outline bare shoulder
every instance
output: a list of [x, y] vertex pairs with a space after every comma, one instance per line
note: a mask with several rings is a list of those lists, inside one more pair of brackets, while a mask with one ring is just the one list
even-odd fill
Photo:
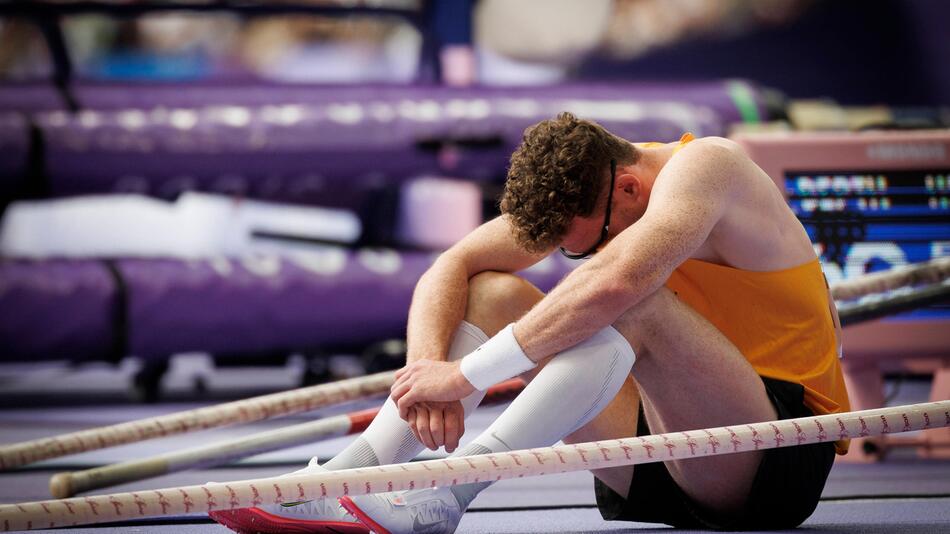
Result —
[[700, 158], [704, 161], [712, 160], [719, 163], [737, 163], [744, 159], [748, 161], [748, 157], [741, 145], [729, 139], [715, 136], [710, 136], [696, 139], [685, 146], [680, 152], [684, 155], [688, 155], [689, 159], [695, 159]]
[[748, 175], [750, 160], [740, 145], [728, 139], [720, 137], [702, 137], [689, 143], [676, 153], [660, 172], [665, 176], [663, 181], [672, 186], [679, 182], [684, 187], [688, 184], [696, 191], [695, 187], [700, 184], [703, 190], [726, 188], [730, 185], [742, 181], [742, 177]]

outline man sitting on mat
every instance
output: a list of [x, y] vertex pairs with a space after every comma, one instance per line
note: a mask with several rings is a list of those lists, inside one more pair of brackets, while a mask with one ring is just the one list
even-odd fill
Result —
[[[677, 143], [629, 143], [595, 124], [566, 113], [529, 128], [512, 159], [501, 207], [504, 214], [480, 227], [445, 253], [421, 279], [415, 291], [408, 326], [408, 360], [378, 418], [355, 442], [322, 467], [312, 462], [307, 471], [407, 462], [426, 446], [460, 456], [548, 446], [560, 440], [573, 443], [847, 411], [849, 406], [838, 359], [837, 316], [815, 252], [804, 230], [769, 177], [729, 139], [684, 137]], [[665, 523], [684, 528], [761, 529], [796, 527], [814, 511], [837, 450], [843, 454], [848, 443], [838, 442], [595, 470], [597, 503], [606, 519]], [[237, 530], [314, 532], [343, 526], [353, 532], [453, 532], [467, 506], [489, 482], [346, 498], [339, 501], [362, 525], [325, 500], [215, 514], [216, 519]], [[467, 415], [491, 385], [519, 374], [531, 383], [488, 429], [463, 448], [455, 451]], [[590, 257], [546, 296], [514, 273], [539, 262], [558, 248], [572, 260]]]

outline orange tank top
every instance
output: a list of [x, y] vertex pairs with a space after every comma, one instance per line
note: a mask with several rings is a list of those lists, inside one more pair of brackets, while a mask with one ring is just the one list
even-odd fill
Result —
[[[793, 268], [766, 272], [747, 271], [691, 259], [686, 261], [673, 272], [666, 285], [696, 311], [718, 328], [742, 353], [759, 375], [799, 384], [804, 387], [804, 403], [817, 415], [851, 410], [837, 353], [837, 340], [833, 320], [829, 311], [828, 292], [818, 258]], [[847, 452], [848, 441], [840, 441], [835, 444], [839, 454]]]

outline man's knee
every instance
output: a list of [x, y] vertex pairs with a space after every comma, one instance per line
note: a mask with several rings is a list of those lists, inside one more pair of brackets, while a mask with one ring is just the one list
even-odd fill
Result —
[[637, 304], [626, 311], [617, 319], [613, 325], [628, 341], [639, 359], [646, 355], [649, 349], [648, 340], [660, 330], [667, 327], [665, 315], [671, 312], [671, 308], [681, 304], [673, 292], [663, 286], [652, 294], [646, 297]]
[[491, 271], [485, 271], [470, 278], [465, 320], [477, 326], [484, 331], [486, 335], [492, 336], [508, 324], [517, 320], [543, 298], [544, 294], [529, 282], [513, 274]]

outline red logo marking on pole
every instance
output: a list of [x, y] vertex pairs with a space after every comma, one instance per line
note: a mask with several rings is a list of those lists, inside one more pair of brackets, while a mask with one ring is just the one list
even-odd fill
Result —
[[911, 430], [911, 427], [908, 416], [904, 413], [901, 414], [904, 423], [902, 428], [902, 432], [906, 432]]
[[926, 412], [923, 413], [924, 423], [925, 421], [924, 427], [925, 429], [930, 427], [931, 423], [930, 421], [929, 414]]
[[[325, 483], [320, 483], [321, 493], [321, 497], [326, 497], [328, 493]], [[300, 491], [301, 499], [303, 499], [304, 493], [302, 486], [298, 484], [298, 487]]]
[[870, 430], [868, 429], [866, 421], [862, 417], [858, 417], [858, 421], [860, 422], [861, 426], [860, 436], [863, 437], [870, 435]]
[[51, 511], [47, 503], [43, 502], [41, 502], [40, 505], [47, 514], [49, 514], [52, 512]]
[[305, 491], [302, 485], [303, 484], [298, 483], [297, 485], [298, 493], [298, 500], [305, 500], [306, 498]]
[[580, 448], [575, 447], [575, 449], [578, 453], [585, 464], [589, 462], [586, 455], [586, 451]]
[[443, 460], [443, 463], [449, 471], [454, 470], [451, 463], [447, 460]]
[[238, 508], [241, 504], [238, 498], [234, 489], [227, 485], [225, 487], [229, 493], [229, 504], [231, 509]]
[[188, 513], [194, 505], [193, 501], [189, 494], [183, 489], [179, 489], [179, 492], [182, 494], [183, 504], [185, 508], [185, 512]]
[[342, 487], [343, 485], [343, 494], [345, 495], [349, 495], [349, 489], [348, 484], [347, 482], [343, 482]]
[[410, 490], [414, 490], [415, 488], [415, 481], [410, 481], [409, 484], [409, 488]]
[[365, 493], [367, 494], [371, 494], [372, 492], [371, 486], [370, 482], [366, 482], [365, 485]]
[[259, 506], [263, 501], [258, 490], [255, 485], [251, 484], [249, 486], [252, 491], [252, 499], [251, 503], [253, 507]]
[[544, 465], [544, 463], [543, 454], [538, 452], [532, 451], [531, 452], [531, 453], [535, 458], [538, 464], [540, 465]]
[[818, 430], [817, 440], [821, 441], [825, 441], [827, 439], [827, 435], [823, 426], [819, 420], [815, 419], [813, 420]]
[[522, 466], [519, 455], [515, 453], [509, 453], [509, 455], [518, 466]]
[[695, 450], [698, 445], [696, 441], [686, 432], [680, 432], [686, 439], [686, 443], [690, 450], [690, 454], [695, 457]]
[[554, 451], [558, 458], [560, 462], [561, 463], [565, 465], [566, 461], [561, 450], [559, 449], [555, 449]]
[[489, 460], [493, 465], [493, 466], [497, 468], [500, 467], [497, 462], [495, 457], [496, 456], [490, 455], [487, 457]]
[[648, 458], [653, 458], [653, 451], [655, 447], [647, 442], [644, 438], [640, 437], [639, 439], [643, 448], [647, 454]]
[[620, 442], [620, 447], [624, 454], [627, 459], [632, 459], [631, 454], [633, 451], [632, 447], [628, 446], [624, 442]]
[[63, 501], [62, 501], [64, 505], [67, 509], [70, 515], [75, 515], [75, 512], [72, 503], [66, 500], [65, 500]]
[[807, 437], [801, 427], [798, 423], [793, 421], [792, 423], [795, 428], [796, 432], [796, 441], [798, 445], [800, 445], [807, 441]]
[[599, 450], [601, 453], [605, 461], [610, 461], [610, 457], [608, 455], [609, 449], [604, 447], [600, 447]]
[[463, 458], [467, 463], [470, 467], [470, 468], [474, 470], [477, 469], [477, 468], [473, 462], [473, 461], [467, 458]]
[[121, 509], [123, 505], [120, 501], [118, 501], [114, 496], [110, 496], [109, 500], [110, 504], [114, 505], [116, 515], [122, 516]]
[[670, 457], [674, 457], [674, 452], [673, 452], [676, 447], [675, 443], [670, 441], [668, 437], [664, 434], [662, 437], [664, 441], [664, 446], [668, 449], [668, 453]]
[[[164, 495], [159, 491], [154, 492], [158, 497], [159, 504], [162, 509], [162, 515], [167, 514], [167, 508], [171, 506], [170, 503]], [[233, 496], [233, 490], [232, 493]]]
[[141, 497], [136, 493], [132, 493], [133, 499], [134, 504], [137, 506], [140, 516], [144, 516], [145, 512], [145, 509], [147, 505]]
[[274, 503], [278, 505], [283, 503], [285, 501], [284, 500], [280, 486], [276, 484], [272, 484], [276, 494], [275, 498]]
[[754, 444], [754, 449], [759, 451], [760, 445], [764, 442], [761, 438], [756, 428], [751, 425], [746, 425], [748, 429], [750, 429], [752, 433], [752, 440]]
[[884, 415], [881, 415], [880, 417], [882, 424], [882, 428], [881, 433], [883, 434], [887, 434], [891, 432], [889, 427], [889, 423], [887, 419]]
[[392, 481], [388, 481], [387, 486], [387, 491], [392, 492], [393, 490], [393, 483]]
[[87, 498], [85, 500], [86, 503], [89, 507], [93, 515], [98, 516], [98, 504]]
[[215, 496], [205, 487], [201, 487], [206, 496], [206, 504], [209, 512], [214, 508], [218, 507]]
[[776, 447], [779, 447], [786, 441], [782, 432], [775, 424], [769, 423], [774, 433], [774, 439]]
[[850, 438], [850, 434], [842, 420], [840, 418], [836, 418], [839, 428], [839, 439], [846, 439]]
[[707, 441], [713, 452], [713, 454], [716, 454], [720, 445], [720, 443], [717, 437], [709, 431], [705, 430], [706, 435], [707, 433]]

